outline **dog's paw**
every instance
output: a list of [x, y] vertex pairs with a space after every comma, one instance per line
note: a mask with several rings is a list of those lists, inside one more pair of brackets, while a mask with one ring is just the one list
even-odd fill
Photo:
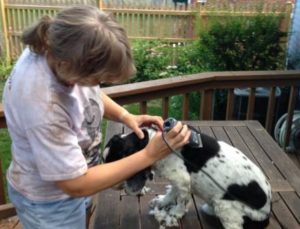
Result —
[[166, 217], [164, 223], [166, 227], [179, 227], [179, 222], [178, 224], [179, 219], [174, 216], [170, 215], [166, 215], [168, 216]]
[[166, 210], [167, 211], [175, 205], [177, 204], [173, 198], [168, 198], [171, 196], [167, 195], [159, 195], [150, 201], [149, 205], [150, 209], [153, 209], [157, 207], [157, 208]]
[[145, 195], [151, 191], [151, 188], [146, 186], [144, 186], [141, 191], [140, 194], [141, 196]]
[[175, 215], [173, 215], [169, 213], [169, 211], [164, 210], [166, 209], [158, 209], [157, 207], [150, 211], [151, 216], [152, 214], [158, 222], [160, 226], [160, 228], [171, 227], [177, 227], [180, 225], [178, 224], [179, 218]]
[[158, 196], [154, 198], [149, 202], [149, 207], [150, 209], [154, 209], [158, 204], [158, 202], [161, 197], [159, 196]]
[[158, 196], [152, 199], [149, 204], [150, 209], [153, 209], [157, 207], [157, 208], [161, 209], [165, 207], [165, 205], [167, 205], [166, 201], [165, 200], [165, 196], [167, 195], [158, 195]]
[[181, 219], [186, 213], [187, 211], [188, 213], [188, 209], [183, 206], [176, 205], [172, 205], [170, 209], [168, 211], [170, 216], [175, 217], [177, 219]]

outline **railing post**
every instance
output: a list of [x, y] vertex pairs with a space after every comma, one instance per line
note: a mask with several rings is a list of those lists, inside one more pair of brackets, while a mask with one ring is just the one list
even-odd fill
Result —
[[204, 120], [212, 120], [214, 111], [213, 109], [214, 99], [214, 90], [212, 89], [207, 89], [209, 90], [204, 90], [202, 94], [201, 102], [201, 106], [200, 119], [202, 118]]
[[286, 129], [283, 148], [284, 148], [285, 151], [288, 145], [289, 145], [289, 141], [291, 132], [291, 128], [293, 120], [293, 118], [296, 102], [297, 89], [294, 85], [293, 87], [292, 85], [289, 97], [288, 110], [286, 120]]
[[228, 91], [227, 100], [226, 115], [226, 120], [231, 120], [233, 119], [234, 103], [234, 89], [229, 89]]
[[247, 112], [246, 119], [249, 120], [253, 119], [254, 114], [255, 98], [256, 94], [255, 96], [256, 88], [251, 88], [250, 95], [248, 97], [248, 101]]
[[0, 104], [0, 128], [7, 128], [6, 122], [4, 114], [4, 109], [2, 104]]
[[141, 102], [140, 103], [140, 112], [139, 110], [140, 114], [146, 114], [147, 112], [147, 101], [143, 101]]
[[5, 196], [4, 186], [3, 175], [2, 166], [2, 162], [0, 158], [0, 205], [1, 205], [6, 203]]
[[265, 127], [268, 132], [271, 133], [272, 129], [273, 120], [273, 116], [275, 107], [275, 101], [276, 91], [276, 87], [272, 87], [270, 90], [270, 94], [269, 95], [267, 111], [266, 118], [266, 122]]
[[[5, 8], [5, 2], [4, 0], [0, 0], [0, 14], [1, 18], [0, 27], [0, 32], [3, 33], [3, 40], [4, 46], [5, 60], [8, 62], [10, 62], [11, 58], [10, 54], [9, 43], [8, 36], [6, 15]], [[1, 55], [1, 43], [2, 43], [0, 38], [0, 57]]]
[[99, 9], [102, 10], [103, 8], [103, 0], [99, 0]]
[[182, 117], [182, 120], [188, 120], [189, 118], [189, 106], [190, 108], [189, 101], [189, 93], [185, 93], [183, 96], [183, 104], [182, 108], [183, 110], [182, 115], [183, 113]]
[[169, 110], [169, 97], [164, 97], [162, 100], [162, 113], [163, 119], [164, 119], [168, 118]]

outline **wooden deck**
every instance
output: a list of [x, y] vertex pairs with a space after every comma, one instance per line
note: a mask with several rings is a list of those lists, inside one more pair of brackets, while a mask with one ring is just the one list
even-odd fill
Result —
[[[296, 229], [300, 228], [300, 168], [296, 166], [287, 154], [282, 151], [263, 127], [256, 121], [194, 121], [188, 123], [198, 128], [202, 132], [235, 146], [240, 149], [253, 161], [260, 166], [269, 179], [273, 190], [273, 196], [272, 215], [271, 222], [268, 228], [273, 229], [285, 228], [290, 229]], [[107, 190], [102, 192], [95, 196], [93, 212], [89, 227], [91, 229], [158, 229], [159, 225], [153, 217], [148, 214], [148, 202], [156, 195], [165, 193], [165, 188], [168, 183], [161, 178], [155, 177], [155, 180], [147, 185], [152, 189], [146, 195], [138, 197], [134, 196], [128, 196], [123, 191]], [[205, 216], [198, 210], [204, 200], [192, 195], [193, 201], [190, 210], [179, 223], [181, 229], [217, 229], [222, 228], [217, 220]], [[129, 130], [120, 124], [110, 122], [107, 129], [106, 136], [106, 141], [114, 134], [127, 132]], [[5, 225], [0, 223], [0, 228], [7, 229], [15, 228], [22, 229], [15, 216], [10, 224]]]
[[[292, 161], [287, 154], [282, 151], [263, 127], [256, 121], [198, 121], [200, 122], [188, 122], [198, 128], [202, 132], [215, 137], [239, 148], [252, 160], [259, 165], [270, 180], [273, 191], [273, 196], [272, 215], [271, 222], [268, 228], [272, 229], [283, 228], [295, 229], [300, 228], [300, 170]], [[107, 190], [100, 193], [95, 199], [96, 207], [92, 219], [91, 228], [98, 229], [156, 229], [160, 227], [152, 216], [148, 214], [148, 203], [156, 194], [165, 194], [165, 187], [168, 183], [164, 180], [160, 178], [156, 178], [154, 182], [148, 183], [151, 190], [149, 193], [141, 197], [129, 196], [122, 192], [111, 190]], [[180, 228], [189, 229], [216, 229], [221, 228], [220, 224], [214, 219], [205, 217], [199, 210], [199, 206], [204, 202], [199, 198], [193, 195], [193, 203], [190, 210], [180, 222]], [[126, 132], [128, 130], [121, 125], [109, 123], [107, 130], [106, 139], [108, 139], [114, 134]]]

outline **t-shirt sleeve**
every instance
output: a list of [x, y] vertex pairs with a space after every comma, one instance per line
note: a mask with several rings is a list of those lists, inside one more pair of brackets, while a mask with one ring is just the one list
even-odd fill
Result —
[[67, 122], [60, 122], [56, 123], [51, 123], [40, 125], [26, 131], [38, 170], [42, 179], [49, 181], [55, 181], [73, 179], [82, 175], [87, 172], [87, 164], [85, 158], [79, 145], [77, 137], [74, 131], [70, 127]]

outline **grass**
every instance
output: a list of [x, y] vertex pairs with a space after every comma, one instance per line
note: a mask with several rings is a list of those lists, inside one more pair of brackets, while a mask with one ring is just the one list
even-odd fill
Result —
[[[161, 116], [162, 114], [161, 105], [161, 101], [159, 100], [152, 100], [147, 103], [147, 114]], [[133, 104], [126, 105], [124, 106], [130, 113], [135, 114], [139, 114], [139, 105], [138, 103], [135, 103]]]
[[7, 129], [0, 129], [0, 157], [1, 159], [3, 172], [5, 172], [9, 165], [9, 163], [11, 159], [11, 140], [9, 135]]
[[[0, 129], [0, 152], [1, 164], [3, 175], [2, 179], [3, 179], [5, 187], [6, 187], [6, 181], [5, 177], [6, 175], [6, 171], [8, 167], [11, 160], [11, 139], [10, 137], [7, 129]], [[0, 82], [0, 100], [2, 103], [2, 96], [4, 84], [5, 83], [4, 79], [1, 79]], [[7, 194], [7, 192], [6, 195], [6, 201], [8, 201]], [[6, 188], [5, 191], [6, 192]]]

